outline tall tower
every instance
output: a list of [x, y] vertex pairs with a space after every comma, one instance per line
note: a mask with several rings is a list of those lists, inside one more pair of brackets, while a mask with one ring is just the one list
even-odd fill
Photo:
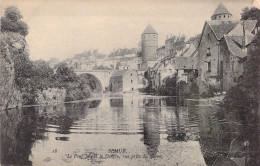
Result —
[[142, 46], [142, 58], [143, 68], [147, 68], [148, 67], [147, 64], [148, 61], [154, 61], [156, 58], [156, 51], [158, 47], [158, 35], [157, 33], [151, 25], [149, 24], [144, 31], [141, 36]]
[[214, 13], [211, 17], [211, 20], [230, 20], [232, 16], [232, 15], [226, 8], [222, 3], [220, 3]]

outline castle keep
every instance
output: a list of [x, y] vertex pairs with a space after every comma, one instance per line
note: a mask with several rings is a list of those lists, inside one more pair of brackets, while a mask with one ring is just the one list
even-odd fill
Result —
[[155, 64], [156, 58], [157, 58], [156, 51], [158, 47], [158, 35], [157, 33], [151, 25], [149, 24], [144, 31], [141, 36], [142, 46], [142, 67], [146, 69], [146, 68], [151, 67]]

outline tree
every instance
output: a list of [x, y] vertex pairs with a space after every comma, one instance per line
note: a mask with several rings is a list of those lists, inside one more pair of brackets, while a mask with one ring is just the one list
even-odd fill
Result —
[[250, 9], [247, 7], [243, 9], [241, 15], [241, 20], [257, 20], [257, 24], [259, 27], [260, 23], [260, 10], [257, 8], [252, 8]]
[[61, 63], [57, 64], [54, 68], [56, 71], [55, 76], [55, 80], [56, 78], [58, 85], [56, 86], [61, 87], [67, 87], [67, 83], [76, 81], [77, 79], [76, 74], [72, 68], [73, 67], [67, 67], [69, 66], [65, 63]]
[[33, 62], [33, 69], [35, 73], [35, 79], [38, 80], [39, 80], [38, 87], [40, 89], [48, 89], [49, 87], [53, 87], [54, 79], [54, 72], [53, 70], [46, 61], [40, 60]]
[[23, 17], [20, 12], [19, 9], [13, 6], [10, 6], [6, 8], [5, 11], [5, 17], [13, 21], [17, 21], [23, 18]]
[[24, 36], [28, 35], [28, 31], [29, 27], [28, 26], [25, 22], [21, 20], [23, 17], [20, 12], [17, 8], [13, 6], [10, 6], [5, 9], [5, 16], [1, 18], [1, 31], [4, 32], [15, 32], [19, 33]]

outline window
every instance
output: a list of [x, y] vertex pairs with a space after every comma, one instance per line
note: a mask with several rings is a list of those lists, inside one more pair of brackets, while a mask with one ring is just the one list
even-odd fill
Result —
[[210, 53], [210, 48], [207, 48], [207, 56], [208, 56], [212, 55]]
[[133, 80], [131, 80], [131, 83], [133, 83]]
[[215, 19], [217, 18], [216, 16]]
[[218, 17], [221, 18], [221, 16]]
[[132, 72], [131, 75], [132, 77]]
[[224, 17], [225, 19], [225, 14]]
[[135, 88], [132, 88], [132, 92], [134, 89]]
[[208, 62], [208, 66], [206, 67], [208, 67], [207, 71], [210, 72], [211, 72], [211, 62]]

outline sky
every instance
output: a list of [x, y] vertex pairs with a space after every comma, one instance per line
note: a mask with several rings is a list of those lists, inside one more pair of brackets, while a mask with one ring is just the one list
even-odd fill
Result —
[[141, 34], [148, 24], [151, 24], [157, 32], [159, 37], [159, 46], [163, 46], [167, 35], [177, 35], [185, 34], [188, 38], [201, 33], [205, 21], [209, 19], [221, 1], [233, 15], [233, 20], [239, 20], [242, 9], [247, 6], [251, 7], [252, 0], [141, 0], [62, 0], [1, 0], [1, 17], [6, 7], [10, 5], [16, 6], [21, 12], [23, 16], [23, 20], [29, 25], [29, 33], [26, 39], [29, 45], [31, 60], [37, 60], [39, 59], [48, 60], [52, 58], [57, 58], [61, 60], [72, 57], [76, 54], [92, 49], [98, 49], [101, 53], [108, 54], [114, 49], [119, 48], [130, 48], [137, 47], [141, 38]]

